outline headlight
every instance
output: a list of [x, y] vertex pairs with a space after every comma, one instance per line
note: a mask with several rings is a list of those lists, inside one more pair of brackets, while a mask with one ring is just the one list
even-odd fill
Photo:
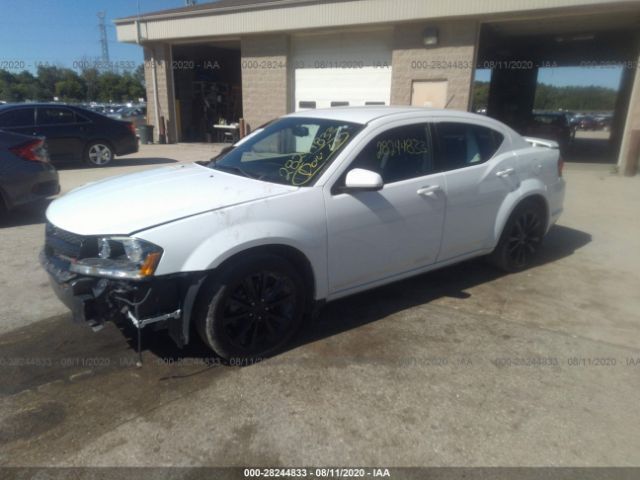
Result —
[[129, 237], [102, 237], [97, 239], [97, 257], [79, 259], [70, 265], [70, 270], [79, 274], [120, 279], [142, 279], [153, 275], [163, 252], [161, 248], [147, 241]]

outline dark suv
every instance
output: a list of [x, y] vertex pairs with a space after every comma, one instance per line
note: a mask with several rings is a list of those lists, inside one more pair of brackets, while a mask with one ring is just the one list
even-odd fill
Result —
[[109, 118], [103, 115], [81, 108], [68, 105], [52, 104], [0, 104], [0, 129], [31, 136], [46, 137], [51, 161], [54, 163], [62, 161], [84, 161], [93, 166], [101, 167], [110, 163], [115, 156], [138, 152], [138, 144], [134, 127], [132, 123]]

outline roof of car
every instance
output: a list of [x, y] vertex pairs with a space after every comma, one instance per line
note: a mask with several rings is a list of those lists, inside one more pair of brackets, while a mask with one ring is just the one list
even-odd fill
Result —
[[366, 106], [362, 107], [338, 107], [322, 109], [311, 109], [295, 112], [286, 116], [294, 116], [312, 118], [323, 118], [364, 124], [383, 117], [392, 117], [412, 113], [416, 114], [418, 113], [430, 116], [441, 116], [456, 117], [469, 119], [471, 117], [481, 119], [485, 122], [488, 117], [467, 112], [452, 110], [436, 109], [421, 107], [399, 106]]
[[83, 108], [76, 105], [71, 105], [63, 103], [59, 103], [49, 102], [51, 103], [43, 102], [29, 102], [25, 103], [8, 103], [0, 105], [0, 109], [5, 109], [19, 107], [62, 107], [79, 108]]

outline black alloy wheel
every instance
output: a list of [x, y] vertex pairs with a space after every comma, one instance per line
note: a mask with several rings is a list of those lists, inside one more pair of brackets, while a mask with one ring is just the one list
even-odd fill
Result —
[[289, 278], [276, 272], [266, 271], [260, 271], [250, 274], [235, 285], [230, 293], [223, 301], [221, 312], [224, 331], [232, 345], [240, 349], [251, 351], [268, 350], [277, 344], [293, 324], [296, 312], [296, 301], [295, 286]]
[[518, 268], [524, 268], [530, 263], [531, 259], [538, 251], [542, 242], [541, 227], [541, 220], [535, 211], [525, 211], [525, 212], [517, 218], [512, 227], [508, 240], [507, 249], [511, 264]]
[[529, 267], [540, 250], [546, 227], [544, 214], [537, 202], [527, 201], [516, 208], [507, 222], [497, 246], [489, 258], [498, 268], [508, 272], [516, 272], [521, 271]]
[[210, 283], [201, 303], [200, 313], [196, 320], [199, 333], [207, 345], [223, 358], [230, 359], [260, 359], [274, 353], [282, 347], [297, 330], [301, 322], [305, 308], [306, 294], [303, 280], [292, 265], [285, 259], [272, 255], [265, 254], [248, 257], [223, 269], [217, 280]]

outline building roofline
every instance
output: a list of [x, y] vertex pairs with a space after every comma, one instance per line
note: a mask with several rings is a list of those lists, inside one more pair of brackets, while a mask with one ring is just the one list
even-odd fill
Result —
[[247, 0], [221, 0], [217, 2], [132, 16], [115, 20], [118, 41], [141, 44], [162, 41], [178, 41], [203, 37], [217, 37], [304, 31], [329, 28], [360, 27], [393, 23], [460, 19], [464, 18], [478, 20], [502, 15], [519, 16], [540, 13], [560, 15], [569, 13], [576, 14], [580, 13], [597, 14], [614, 11], [638, 11], [639, 2], [628, 0], [482, 0], [475, 2], [463, 0]]
[[234, 0], [222, 0], [215, 2], [209, 2], [192, 6], [149, 12], [138, 15], [134, 15], [113, 20], [114, 24], [122, 24], [131, 23], [135, 21], [157, 20], [201, 15], [218, 14], [239, 13], [243, 11], [256, 10], [274, 8], [285, 8], [291, 6], [300, 6], [308, 4], [316, 4], [337, 3], [348, 0]]

